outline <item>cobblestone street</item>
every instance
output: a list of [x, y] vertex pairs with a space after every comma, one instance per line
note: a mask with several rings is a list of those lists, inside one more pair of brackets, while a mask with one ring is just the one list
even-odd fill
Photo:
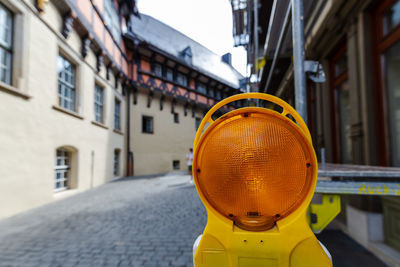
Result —
[[67, 199], [59, 201], [0, 222], [0, 266], [132, 266], [178, 266], [191, 265], [192, 257], [192, 246], [195, 239], [202, 231], [206, 222], [205, 211], [193, 187], [189, 182], [189, 176], [167, 176], [159, 178], [119, 180]]
[[[119, 180], [96, 188], [81, 194], [23, 213], [0, 222], [0, 266], [168, 266], [192, 266], [192, 246], [195, 239], [202, 231], [206, 222], [205, 210], [202, 205], [193, 186], [189, 181], [189, 176], [179, 175], [169, 175], [153, 178]], [[327, 231], [327, 235], [322, 239], [334, 257], [338, 259], [336, 266], [357, 266], [353, 264], [363, 262], [362, 266], [385, 266], [364, 249], [339, 231]], [[335, 243], [340, 248], [336, 250]], [[334, 240], [331, 245], [330, 240]]]

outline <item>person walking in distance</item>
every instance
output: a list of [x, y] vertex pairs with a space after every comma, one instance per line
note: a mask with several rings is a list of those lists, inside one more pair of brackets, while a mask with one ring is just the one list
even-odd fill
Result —
[[188, 167], [188, 171], [190, 175], [190, 180], [191, 184], [193, 182], [192, 169], [193, 154], [193, 150], [194, 149], [190, 148], [188, 153], [186, 154], [186, 158]]

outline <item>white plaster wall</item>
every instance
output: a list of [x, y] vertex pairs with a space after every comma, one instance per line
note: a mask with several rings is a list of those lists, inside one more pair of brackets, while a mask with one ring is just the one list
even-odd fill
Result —
[[[114, 100], [117, 96], [121, 101], [121, 120], [122, 132], [125, 132], [125, 106], [124, 97], [115, 91], [111, 83], [98, 76], [105, 86], [105, 108], [107, 129], [95, 125], [90, 122], [94, 119], [94, 85], [96, 73], [91, 66], [83, 62], [80, 56], [80, 39], [76, 32], [72, 32], [67, 41], [51, 30], [47, 25], [27, 8], [22, 16], [30, 22], [23, 33], [29, 35], [29, 43], [25, 47], [28, 51], [29, 57], [24, 58], [24, 64], [28, 65], [25, 75], [31, 98], [27, 100], [0, 89], [0, 219], [37, 206], [53, 201], [65, 193], [54, 193], [54, 170], [56, 149], [61, 146], [71, 146], [77, 149], [77, 185], [76, 192], [89, 189], [93, 180], [93, 186], [105, 183], [113, 178], [113, 159], [114, 149], [120, 149], [120, 174], [124, 174], [125, 165], [124, 136], [113, 131], [114, 120]], [[83, 120], [54, 109], [52, 105], [57, 105], [57, 81], [56, 60], [60, 51], [77, 63], [77, 89], [80, 103], [79, 114]], [[56, 15], [56, 11], [50, 2], [47, 6], [43, 19], [59, 29], [59, 19]], [[92, 174], [92, 151], [94, 151], [94, 166]]]
[[[196, 117], [202, 118], [203, 114], [198, 109], [194, 118], [192, 116], [192, 109], [188, 108], [187, 116], [184, 116], [184, 108], [182, 104], [176, 104], [175, 110], [179, 115], [180, 124], [174, 123], [171, 111], [171, 101], [166, 99], [164, 103], [164, 108], [160, 112], [160, 96], [154, 96], [150, 108], [147, 107], [147, 94], [139, 93], [137, 99], [137, 105], [131, 106], [131, 148], [134, 154], [134, 174], [139, 175], [163, 173], [173, 171], [172, 160], [180, 160], [180, 170], [183, 171], [187, 170], [186, 154], [193, 145], [194, 138], [196, 133], [195, 122]], [[153, 116], [153, 122], [154, 134], [142, 133], [142, 116]]]

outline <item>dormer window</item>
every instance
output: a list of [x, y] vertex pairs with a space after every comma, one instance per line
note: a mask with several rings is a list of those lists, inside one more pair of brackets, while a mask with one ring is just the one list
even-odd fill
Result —
[[187, 78], [184, 74], [180, 73], [178, 73], [177, 76], [177, 83], [180, 85], [187, 87]]
[[190, 46], [187, 46], [186, 48], [181, 51], [179, 57], [185, 61], [186, 63], [191, 64], [192, 64], [192, 52]]
[[103, 17], [104, 15], [104, 21], [108, 28], [110, 30], [113, 37], [117, 42], [118, 43], [120, 43], [121, 37], [120, 21], [117, 9], [114, 4], [112, 0], [104, 0], [104, 12]]

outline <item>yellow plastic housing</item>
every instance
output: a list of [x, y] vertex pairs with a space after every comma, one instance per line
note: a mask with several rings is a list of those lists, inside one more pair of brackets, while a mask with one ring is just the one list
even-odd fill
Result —
[[[234, 95], [218, 103], [206, 114], [197, 132], [194, 145], [193, 173], [197, 191], [207, 210], [208, 216], [207, 224], [195, 255], [195, 266], [332, 266], [330, 261], [307, 224], [306, 212], [315, 189], [318, 167], [309, 132], [303, 120], [292, 107], [280, 99], [269, 95], [257, 93]], [[216, 110], [233, 101], [250, 98], [262, 99], [275, 103], [284, 109], [281, 113], [264, 108], [250, 107], [232, 111], [214, 121], [210, 118]], [[297, 123], [288, 118], [289, 113]], [[206, 122], [210, 125], [205, 129]]]

